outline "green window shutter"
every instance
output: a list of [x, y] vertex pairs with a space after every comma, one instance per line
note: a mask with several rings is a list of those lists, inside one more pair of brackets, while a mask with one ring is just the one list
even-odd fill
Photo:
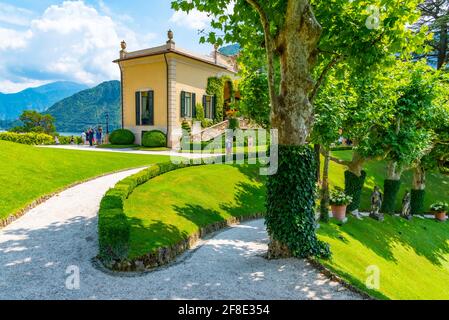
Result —
[[203, 107], [204, 117], [206, 118], [208, 117], [207, 110], [207, 96], [205, 95], [203, 95], [203, 104], [202, 102]]
[[136, 124], [137, 126], [141, 125], [141, 96], [140, 92], [136, 92], [135, 94], [136, 100], [136, 105], [135, 103], [136, 109]]
[[196, 94], [194, 93], [192, 93], [192, 118], [196, 118]]
[[183, 90], [181, 93], [181, 98], [180, 98], [181, 100], [180, 104], [181, 104], [180, 109], [181, 115], [180, 113], [181, 118], [184, 118], [186, 116], [185, 113], [185, 93]]
[[154, 125], [154, 91], [150, 91], [148, 92], [149, 106], [150, 121], [149, 125]]
[[215, 120], [216, 116], [216, 97], [215, 94], [212, 98], [212, 114], [211, 118]]

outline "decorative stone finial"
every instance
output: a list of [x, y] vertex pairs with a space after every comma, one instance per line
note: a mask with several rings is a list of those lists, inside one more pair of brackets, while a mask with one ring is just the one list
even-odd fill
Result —
[[167, 33], [168, 38], [169, 42], [172, 42], [173, 40], [174, 35], [172, 30], [170, 28]]
[[127, 46], [126, 42], [123, 40], [121, 43], [121, 48], [124, 52], [126, 50]]

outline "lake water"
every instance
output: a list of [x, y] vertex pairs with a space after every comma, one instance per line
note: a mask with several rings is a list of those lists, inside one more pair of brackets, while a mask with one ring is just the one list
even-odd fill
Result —
[[83, 132], [59, 132], [60, 136], [72, 136], [76, 137], [77, 136], [81, 136], [81, 133]]

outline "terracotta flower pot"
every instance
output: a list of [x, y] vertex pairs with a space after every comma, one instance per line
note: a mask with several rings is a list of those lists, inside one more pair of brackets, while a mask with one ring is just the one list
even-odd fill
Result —
[[440, 221], [445, 221], [446, 219], [446, 212], [442, 211], [443, 212], [437, 212], [433, 213], [435, 214], [435, 219], [436, 219]]
[[333, 217], [336, 219], [340, 221], [343, 221], [346, 217], [346, 210], [347, 206], [346, 205], [336, 206], [338, 205], [333, 205], [331, 206]]

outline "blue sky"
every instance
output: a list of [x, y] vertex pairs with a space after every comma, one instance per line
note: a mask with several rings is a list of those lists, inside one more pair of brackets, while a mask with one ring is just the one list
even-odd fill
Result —
[[171, 9], [170, 0], [79, 0], [75, 1], [35, 0], [0, 0], [0, 73], [0, 92], [7, 93], [20, 91], [25, 88], [44, 84], [52, 81], [65, 80], [83, 83], [93, 86], [105, 80], [118, 79], [118, 67], [110, 62], [118, 57], [121, 39], [126, 40], [130, 51], [158, 45], [166, 42], [166, 31], [170, 28], [174, 31], [177, 46], [199, 53], [208, 54], [212, 49], [210, 44], [200, 45], [198, 31], [209, 26], [209, 18], [205, 13], [193, 12], [188, 15], [180, 12], [176, 13]]

